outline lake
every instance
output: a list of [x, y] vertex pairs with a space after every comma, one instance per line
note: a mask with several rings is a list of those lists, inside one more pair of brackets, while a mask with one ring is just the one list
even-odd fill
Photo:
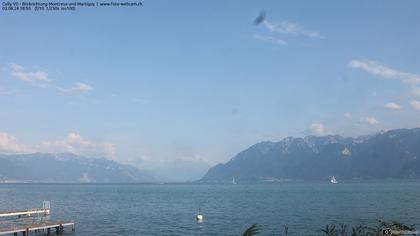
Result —
[[[65, 235], [229, 235], [239, 235], [254, 222], [262, 227], [261, 235], [281, 235], [284, 225], [289, 226], [289, 235], [321, 235], [320, 228], [332, 223], [365, 224], [376, 223], [377, 219], [396, 220], [409, 224], [416, 224], [418, 230], [420, 223], [420, 181], [369, 181], [367, 182], [342, 182], [335, 184], [315, 182], [297, 183], [247, 184], [166, 184], [0, 184], [0, 210], [8, 210], [41, 207], [44, 200], [51, 201], [51, 219], [73, 219], [76, 223], [76, 233], [66, 232]], [[204, 223], [196, 224], [195, 218], [199, 208], [204, 216]]]

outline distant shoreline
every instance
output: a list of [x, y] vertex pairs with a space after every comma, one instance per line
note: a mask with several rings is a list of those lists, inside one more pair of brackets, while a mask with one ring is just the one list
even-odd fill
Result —
[[[180, 184], [209, 185], [233, 185], [228, 181], [197, 181], [175, 182], [78, 182], [46, 181], [28, 181], [8, 180], [0, 181], [0, 185], [15, 184], [57, 184], [80, 185], [113, 185], [117, 184], [126, 185], [165, 185], [169, 184], [173, 185]], [[251, 181], [239, 182], [238, 185], [255, 185], [278, 184], [331, 184], [327, 181], [321, 180], [289, 180], [287, 181]], [[385, 179], [361, 179], [341, 180], [338, 185], [342, 184], [357, 183], [374, 183], [376, 182], [383, 183], [390, 182], [388, 183], [397, 182], [419, 182], [420, 184], [420, 179], [394, 179], [389, 178]]]

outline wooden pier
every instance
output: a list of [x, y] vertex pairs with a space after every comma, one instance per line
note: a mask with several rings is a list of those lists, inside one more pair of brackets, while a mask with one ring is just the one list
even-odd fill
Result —
[[40, 215], [38, 214], [45, 215], [49, 215], [50, 213], [50, 209], [48, 208], [39, 208], [35, 209], [22, 210], [14, 211], [6, 211], [0, 212], [0, 217], [23, 216]]
[[29, 236], [30, 231], [31, 232], [47, 232], [47, 234], [51, 233], [52, 232], [50, 231], [55, 229], [56, 233], [59, 233], [65, 230], [63, 228], [70, 225], [73, 232], [75, 231], [75, 226], [74, 222], [68, 221], [49, 221], [51, 222], [46, 222], [39, 224], [20, 225], [15, 227], [12, 227], [0, 228], [0, 235], [18, 235], [18, 233], [22, 233], [23, 236]]
[[6, 217], [19, 216], [17, 217], [23, 216], [27, 216], [38, 215], [36, 216], [42, 215], [47, 216], [45, 215], [50, 215], [50, 203], [49, 201], [45, 201], [43, 202], [43, 206], [42, 208], [38, 208], [25, 210], [7, 211], [0, 212], [0, 217]]
[[74, 233], [75, 229], [75, 223], [72, 221], [50, 221], [48, 216], [50, 215], [50, 203], [44, 200], [42, 208], [38, 208], [25, 210], [7, 211], [0, 211], [0, 219], [3, 218], [6, 220], [0, 220], [0, 235], [13, 235], [17, 236], [20, 232], [24, 236], [29, 236], [29, 232], [38, 233], [43, 232], [49, 234], [53, 231], [57, 233], [63, 232], [65, 227], [69, 226]]

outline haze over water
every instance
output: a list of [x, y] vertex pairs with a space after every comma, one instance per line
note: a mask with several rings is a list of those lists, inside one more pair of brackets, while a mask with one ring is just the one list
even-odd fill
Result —
[[[76, 223], [76, 230], [74, 234], [66, 231], [65, 235], [222, 235], [239, 235], [254, 222], [263, 228], [262, 235], [282, 234], [283, 225], [289, 226], [289, 235], [320, 235], [320, 228], [332, 223], [365, 224], [375, 224], [377, 219], [396, 220], [409, 224], [416, 224], [417, 229], [420, 225], [420, 181], [369, 181], [367, 182], [342, 182], [335, 185], [319, 182], [262, 184], [120, 184], [0, 184], [0, 209], [5, 210], [40, 207], [43, 200], [51, 201], [52, 212], [51, 219], [73, 219]], [[194, 219], [199, 207], [204, 217], [204, 223], [198, 225]]]

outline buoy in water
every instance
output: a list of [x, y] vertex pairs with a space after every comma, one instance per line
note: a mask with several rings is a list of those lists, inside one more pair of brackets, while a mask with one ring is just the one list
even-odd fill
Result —
[[199, 214], [196, 216], [196, 219], [197, 223], [202, 223], [204, 219], [203, 215]]

